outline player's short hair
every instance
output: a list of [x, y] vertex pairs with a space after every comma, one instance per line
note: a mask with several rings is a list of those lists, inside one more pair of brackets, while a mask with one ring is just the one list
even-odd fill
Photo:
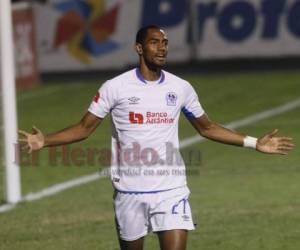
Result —
[[151, 29], [156, 29], [160, 30], [161, 28], [159, 26], [155, 25], [147, 25], [149, 26], [145, 26], [141, 28], [140, 28], [136, 34], [136, 43], [138, 43], [142, 44], [144, 41], [147, 35], [148, 30]]

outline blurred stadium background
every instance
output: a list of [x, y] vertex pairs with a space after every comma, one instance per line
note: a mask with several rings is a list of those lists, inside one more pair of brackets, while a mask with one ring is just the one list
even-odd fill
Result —
[[[296, 147], [288, 156], [274, 156], [259, 154], [253, 151], [221, 145], [207, 141], [188, 143], [185, 139], [195, 136], [195, 132], [183, 117], [180, 121], [180, 138], [187, 144], [181, 149], [190, 171], [188, 180], [191, 191], [191, 203], [194, 217], [198, 224], [198, 229], [189, 235], [189, 249], [297, 250], [300, 245], [300, 173], [299, 136], [300, 109], [300, 0], [294, 0], [127, 0], [46, 0], [42, 1], [13, 1], [13, 16], [18, 118], [18, 127], [29, 131], [34, 124], [46, 133], [60, 129], [78, 121], [86, 111], [96, 91], [103, 81], [136, 65], [137, 61], [133, 46], [136, 31], [139, 27], [149, 24], [157, 24], [166, 30], [169, 40], [169, 62], [166, 69], [190, 81], [197, 91], [205, 109], [212, 119], [224, 124], [241, 120], [246, 123], [235, 125], [239, 131], [255, 136], [259, 136], [275, 128], [279, 129], [279, 133], [293, 137]], [[117, 238], [115, 233], [112, 200], [113, 191], [109, 179], [99, 175], [109, 163], [105, 153], [110, 147], [110, 123], [108, 118], [88, 140], [71, 146], [42, 151], [32, 156], [22, 153], [20, 157], [20, 164], [23, 202], [5, 212], [6, 203], [4, 195], [4, 166], [0, 166], [0, 249], [106, 249], [118, 249]], [[159, 249], [154, 234], [146, 238], [146, 249]], [[87, 183], [71, 188], [67, 188], [75, 184], [69, 180]], [[63, 187], [67, 189], [56, 193]], [[251, 116], [251, 120], [242, 120]]]

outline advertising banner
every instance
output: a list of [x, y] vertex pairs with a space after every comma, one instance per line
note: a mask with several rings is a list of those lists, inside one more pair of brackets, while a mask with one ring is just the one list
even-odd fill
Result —
[[198, 59], [225, 58], [273, 57], [288, 56], [300, 56], [300, 0], [221, 0], [223, 1], [213, 0], [201, 1], [197, 0], [198, 35], [199, 39], [198, 48]]
[[204, 60], [214, 59], [295, 56], [300, 56], [300, 0], [168, 0], [73, 0], [50, 0], [45, 4], [36, 6], [35, 11], [37, 22], [37, 35], [40, 69], [45, 72], [109, 69], [118, 69], [137, 62], [137, 57], [133, 47], [136, 32], [140, 27], [151, 24], [155, 24], [161, 27], [167, 32], [169, 40], [169, 51], [168, 62], [186, 62], [191, 59]]
[[[105, 69], [118, 69], [137, 62], [137, 56], [134, 50], [134, 44], [136, 31], [147, 21], [142, 16], [149, 11], [149, 5], [152, 1], [129, 0], [125, 1], [115, 0], [76, 0], [72, 1], [68, 0], [53, 0], [44, 5], [36, 5], [35, 10], [35, 14], [37, 21], [37, 36], [40, 68], [44, 72], [75, 71]], [[189, 57], [183, 34], [186, 27], [185, 22], [182, 23], [167, 30], [170, 40], [174, 41], [170, 44], [170, 60], [183, 61]], [[172, 5], [166, 1], [164, 4], [158, 3], [160, 12], [173, 14]]]
[[[197, 60], [229, 58], [296, 56], [300, 56], [300, 0], [190, 0], [176, 0], [172, 1], [158, 0], [144, 1], [147, 8], [143, 9], [141, 18], [144, 24], [155, 23], [170, 30], [186, 25], [182, 32], [178, 34], [177, 40], [184, 42], [187, 46], [191, 46], [191, 38], [196, 35], [197, 49], [195, 52]], [[170, 39], [170, 44], [174, 41]]]

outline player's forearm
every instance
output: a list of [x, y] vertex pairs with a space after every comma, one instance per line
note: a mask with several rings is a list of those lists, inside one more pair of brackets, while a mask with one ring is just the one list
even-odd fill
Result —
[[223, 143], [228, 144], [239, 146], [243, 146], [245, 135], [241, 134], [237, 132], [226, 128], [216, 123], [211, 123], [209, 127], [202, 129], [199, 131], [202, 136], [208, 138], [208, 139]]
[[55, 146], [73, 143], [76, 142], [86, 139], [89, 135], [90, 134], [89, 130], [84, 127], [83, 127], [81, 123], [72, 126], [64, 129], [60, 131], [46, 135], [45, 138], [44, 143], [44, 147]]

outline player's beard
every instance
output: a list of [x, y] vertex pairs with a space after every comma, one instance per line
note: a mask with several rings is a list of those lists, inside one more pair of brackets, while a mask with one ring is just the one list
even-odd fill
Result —
[[161, 67], [165, 66], [167, 58], [165, 57], [154, 57], [154, 60], [153, 60], [157, 66]]
[[166, 57], [162, 59], [155, 57], [153, 57], [152, 60], [145, 60], [144, 58], [144, 61], [148, 68], [154, 71], [158, 69], [159, 69], [163, 68], [166, 64]]

